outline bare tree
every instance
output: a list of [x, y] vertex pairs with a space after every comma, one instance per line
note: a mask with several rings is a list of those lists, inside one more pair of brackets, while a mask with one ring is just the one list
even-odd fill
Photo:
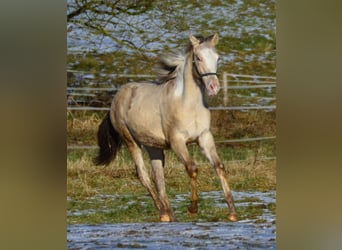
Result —
[[155, 1], [147, 0], [118, 0], [114, 1], [104, 0], [68, 0], [67, 7], [67, 21], [69, 25], [74, 24], [71, 29], [76, 27], [80, 28], [85, 27], [97, 36], [107, 37], [111, 39], [121, 46], [127, 46], [133, 49], [140, 49], [141, 46], [135, 44], [130, 38], [134, 32], [136, 34], [143, 32], [141, 25], [138, 25], [143, 17], [139, 18], [139, 16], [151, 10], [153, 7]]
[[153, 5], [153, 1], [133, 1], [125, 0], [127, 1], [119, 0], [114, 1], [98, 0], [75, 0], [68, 2], [68, 11], [70, 11], [67, 16], [67, 21], [69, 22], [77, 16], [83, 13], [90, 12], [101, 14], [105, 14], [109, 16], [114, 16], [120, 13], [124, 13], [130, 15], [138, 15], [145, 12], [150, 9]]
[[115, 43], [118, 48], [123, 48], [143, 52], [156, 52], [159, 48], [156, 47], [156, 42], [167, 33], [173, 37], [177, 37], [180, 31], [188, 28], [184, 23], [184, 16], [181, 11], [174, 11], [181, 8], [173, 1], [165, 1], [161, 2], [148, 0], [118, 0], [114, 1], [102, 0], [68, 0], [67, 9], [67, 14], [68, 30], [81, 29], [90, 34], [86, 40], [96, 40], [92, 43], [101, 43], [102, 40], [109, 39]]

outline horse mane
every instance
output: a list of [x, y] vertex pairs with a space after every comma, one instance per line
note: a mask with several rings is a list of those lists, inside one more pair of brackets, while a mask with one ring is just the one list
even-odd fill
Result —
[[[192, 48], [192, 47], [191, 43], [188, 43], [188, 44], [183, 50], [175, 49], [165, 53], [162, 53], [158, 58], [158, 62], [154, 68], [158, 81], [159, 84], [162, 84], [170, 80], [175, 78], [177, 76], [178, 70], [185, 62], [186, 57]], [[194, 37], [201, 41], [199, 42], [201, 43], [209, 41], [212, 39], [213, 35], [206, 37], [204, 37], [200, 35]]]
[[187, 52], [183, 50], [184, 51], [178, 50], [173, 50], [166, 53], [161, 54], [158, 58], [159, 59], [157, 64], [154, 69], [155, 72], [160, 84], [164, 83], [176, 77], [177, 73], [177, 69], [181, 67], [184, 64]]

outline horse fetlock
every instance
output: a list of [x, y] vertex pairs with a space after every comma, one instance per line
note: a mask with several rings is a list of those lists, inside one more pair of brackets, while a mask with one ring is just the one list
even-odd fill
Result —
[[198, 174], [198, 173], [199, 172], [196, 171], [192, 172], [189, 174], [190, 178], [196, 178]]
[[224, 176], [228, 174], [228, 172], [225, 168], [225, 166], [221, 163], [217, 165], [216, 170], [218, 174], [218, 175], [222, 175]]
[[155, 205], [156, 207], [159, 211], [163, 209], [163, 205], [158, 199], [156, 200], [155, 201]]

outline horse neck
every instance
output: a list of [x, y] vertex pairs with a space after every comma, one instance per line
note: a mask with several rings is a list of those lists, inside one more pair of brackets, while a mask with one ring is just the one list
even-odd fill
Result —
[[194, 100], [198, 101], [198, 98], [202, 98], [201, 90], [196, 82], [195, 77], [194, 79], [193, 60], [193, 52], [191, 49], [190, 51], [186, 57], [186, 61], [184, 66], [183, 79], [184, 88], [183, 89], [183, 98], [186, 100]]

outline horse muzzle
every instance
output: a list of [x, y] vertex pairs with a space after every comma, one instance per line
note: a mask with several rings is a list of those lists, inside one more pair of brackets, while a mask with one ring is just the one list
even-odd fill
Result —
[[207, 90], [207, 94], [210, 96], [213, 96], [217, 94], [220, 88], [219, 79], [218, 81], [217, 73], [211, 72], [202, 74], [198, 72], [198, 69], [197, 71], [199, 75], [202, 79], [205, 85]]
[[208, 79], [206, 79], [204, 80], [207, 92], [207, 94], [210, 96], [214, 96], [218, 94], [216, 93], [218, 93], [220, 89], [220, 85], [218, 80], [216, 76], [215, 77], [211, 77]]

